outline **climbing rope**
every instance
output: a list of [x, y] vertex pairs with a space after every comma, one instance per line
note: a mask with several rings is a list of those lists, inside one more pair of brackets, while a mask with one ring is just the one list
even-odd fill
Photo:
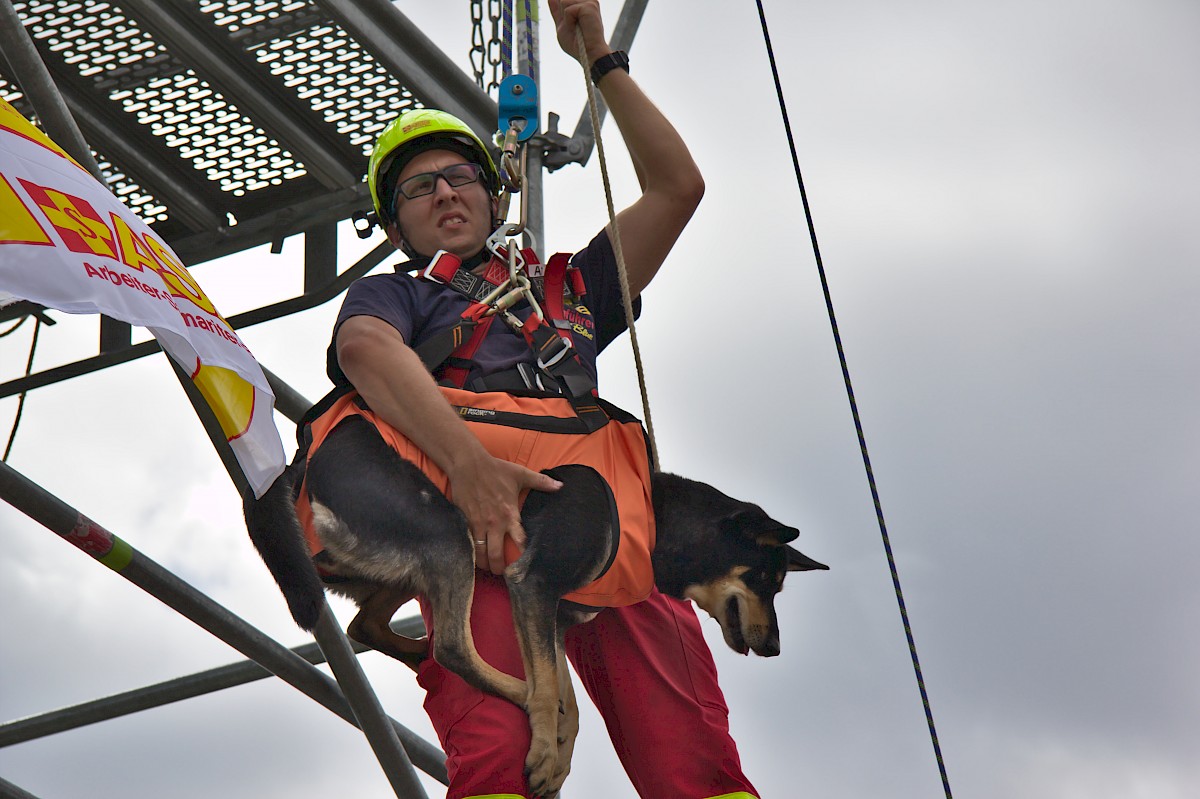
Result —
[[658, 472], [660, 463], [651, 414], [644, 370], [636, 330], [631, 294], [611, 188], [605, 152], [600, 129], [601, 126], [595, 88], [590, 77], [590, 68], [582, 32], [576, 28], [576, 44], [579, 51], [579, 62], [582, 66], [587, 92], [590, 115], [599, 161], [612, 233], [611, 237], [617, 264], [623, 302], [641, 394], [645, 424], [651, 452], [652, 468]]
[[[7, 462], [12, 449], [23, 412], [27, 391], [22, 391], [19, 396], [16, 414], [5, 449], [0, 461]], [[35, 316], [35, 324], [29, 353], [26, 366], [26, 377], [32, 373], [32, 365], [37, 345], [41, 324], [41, 319]], [[8, 335], [23, 323], [23, 319], [0, 335]]]
[[534, 40], [536, 19], [535, 19], [531, 9], [531, 0], [524, 0], [523, 5], [524, 12], [523, 17], [525, 31], [526, 53], [525, 62], [528, 67], [528, 75], [536, 84], [538, 80], [534, 56]]
[[514, 73], [513, 36], [513, 0], [503, 0], [502, 19], [501, 25], [502, 31], [500, 42], [503, 65], [503, 77], [507, 78]]
[[953, 798], [909, 618], [890, 541], [855, 397], [842, 341], [840, 335], [809, 203], [801, 171], [762, 1], [756, 0], [762, 30], [795, 172], [820, 280], [864, 465], [909, 650], [946, 799]]

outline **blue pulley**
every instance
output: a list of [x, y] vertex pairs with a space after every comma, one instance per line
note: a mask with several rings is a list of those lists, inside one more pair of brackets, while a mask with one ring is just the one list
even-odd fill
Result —
[[499, 111], [499, 132], [503, 137], [515, 124], [518, 129], [518, 141], [526, 141], [539, 131], [539, 112], [536, 82], [527, 75], [514, 74], [504, 79], [500, 84], [498, 101]]

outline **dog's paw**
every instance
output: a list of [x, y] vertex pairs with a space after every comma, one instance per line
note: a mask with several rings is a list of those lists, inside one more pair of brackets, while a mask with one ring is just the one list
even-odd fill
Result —
[[560, 727], [557, 743], [557, 751], [554, 776], [549, 781], [547, 790], [549, 795], [560, 790], [570, 772], [575, 742], [575, 734]]
[[[557, 768], [555, 773], [548, 783], [544, 793], [542, 795], [543, 799], [550, 799], [555, 796], [557, 796], [570, 772], [570, 763], [568, 760], [565, 765], [561, 765]], [[559, 764], [563, 763], [560, 759]]]
[[528, 777], [530, 792], [533, 796], [545, 797], [552, 796], [557, 793], [562, 784], [561, 780], [556, 781], [557, 745], [551, 742], [540, 742], [535, 740], [531, 747], [525, 763], [525, 771]]

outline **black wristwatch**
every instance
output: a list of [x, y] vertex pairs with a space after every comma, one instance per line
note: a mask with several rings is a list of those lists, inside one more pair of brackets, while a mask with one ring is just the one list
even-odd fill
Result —
[[610, 71], [617, 68], [629, 72], [629, 58], [626, 51], [615, 51], [597, 59], [590, 68], [590, 73], [593, 84], [598, 86], [601, 79]]

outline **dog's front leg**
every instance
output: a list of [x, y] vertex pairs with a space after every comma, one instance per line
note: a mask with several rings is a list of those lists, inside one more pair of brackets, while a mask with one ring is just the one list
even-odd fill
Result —
[[559, 678], [557, 672], [558, 663], [555, 642], [555, 622], [558, 597], [547, 591], [540, 579], [520, 573], [519, 561], [509, 566], [508, 581], [515, 627], [525, 667], [527, 690], [526, 710], [529, 715], [531, 742], [525, 765], [531, 794], [537, 796], [553, 796], [561, 784], [555, 782], [558, 772]]

